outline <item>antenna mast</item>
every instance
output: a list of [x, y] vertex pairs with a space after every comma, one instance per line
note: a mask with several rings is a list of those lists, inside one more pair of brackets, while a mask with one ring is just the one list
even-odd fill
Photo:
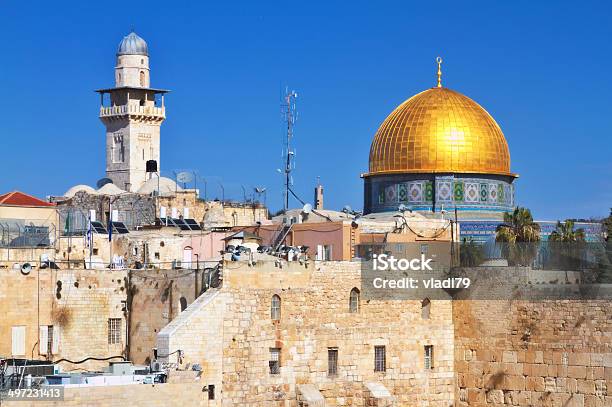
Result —
[[297, 113], [295, 109], [295, 100], [298, 96], [295, 91], [290, 91], [286, 88], [284, 99], [284, 103], [282, 105], [282, 111], [284, 115], [284, 119], [286, 124], [286, 134], [284, 140], [284, 149], [283, 153], [284, 169], [284, 204], [283, 208], [286, 213], [289, 208], [289, 190], [292, 183], [291, 172], [294, 166], [293, 159], [295, 153], [291, 148], [291, 143], [293, 136], [293, 127], [297, 118]]

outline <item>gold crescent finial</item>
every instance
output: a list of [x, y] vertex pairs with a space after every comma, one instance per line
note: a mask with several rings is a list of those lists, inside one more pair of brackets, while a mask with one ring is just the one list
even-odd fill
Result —
[[438, 66], [437, 77], [437, 87], [440, 88], [442, 87], [441, 79], [442, 75], [441, 66], [443, 61], [441, 57], [437, 56], [436, 61]]

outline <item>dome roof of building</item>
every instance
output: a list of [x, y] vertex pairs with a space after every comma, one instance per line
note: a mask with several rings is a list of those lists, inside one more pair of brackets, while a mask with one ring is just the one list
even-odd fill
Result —
[[148, 56], [148, 48], [147, 44], [144, 39], [143, 39], [134, 32], [133, 31], [123, 38], [118, 47], [117, 55], [141, 55]]
[[118, 187], [114, 184], [110, 183], [108, 183], [103, 186], [97, 190], [97, 193], [101, 195], [118, 195], [126, 192]]
[[368, 176], [382, 174], [409, 173], [471, 173], [492, 174], [516, 176], [510, 172], [510, 157], [508, 145], [500, 127], [489, 113], [473, 100], [462, 94], [441, 86], [429, 89], [410, 98], [398, 106], [383, 122], [376, 133], [370, 151]]
[[157, 177], [153, 177], [145, 182], [140, 188], [137, 192], [140, 194], [150, 194], [157, 193], [159, 187], [159, 192], [160, 196], [170, 195], [174, 195], [178, 191], [183, 191], [183, 188], [177, 185], [175, 181], [169, 178], [165, 177], [159, 177], [159, 185]]
[[86, 193], [95, 195], [98, 192], [92, 187], [87, 185], [81, 184], [80, 185], [76, 185], [72, 187], [65, 192], [63, 196], [67, 198], [72, 198], [78, 192], [86, 192]]

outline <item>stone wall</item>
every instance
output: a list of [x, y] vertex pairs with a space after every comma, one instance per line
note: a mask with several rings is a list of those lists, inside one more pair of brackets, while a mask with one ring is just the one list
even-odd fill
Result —
[[612, 406], [612, 313], [609, 302], [592, 300], [587, 301], [565, 300], [530, 302], [488, 301], [454, 301], [453, 318], [455, 329], [455, 363], [457, 375], [457, 406], [513, 405], [518, 406], [578, 406], [583, 407]]
[[[208, 393], [204, 392], [200, 383], [171, 383], [148, 385], [143, 384], [94, 387], [96, 386], [65, 388], [64, 401], [36, 401], [30, 405], [38, 407], [75, 406], [104, 407], [116, 407], [137, 406], [156, 407], [179, 406], [199, 407], [214, 406], [214, 402], [209, 402]], [[22, 401], [10, 401], [2, 400], [2, 407], [24, 407], [31, 404]]]
[[[202, 281], [203, 272], [199, 271], [197, 276], [195, 270], [132, 270], [130, 278], [131, 285], [130, 322], [130, 339], [129, 354], [132, 361], [137, 364], [147, 364], [153, 357], [152, 349], [156, 346], [157, 333], [181, 313], [181, 306], [192, 304], [196, 295], [196, 291], [200, 292], [203, 286]], [[198, 280], [196, 288], [196, 278]]]
[[[454, 396], [454, 363], [452, 305], [451, 301], [432, 301], [430, 319], [422, 319], [420, 301], [385, 301], [361, 299], [359, 313], [349, 313], [349, 293], [353, 287], [360, 287], [360, 263], [344, 262], [311, 263], [307, 266], [285, 263], [281, 269], [271, 263], [259, 263], [251, 268], [245, 264], [229, 263], [224, 270], [224, 284], [221, 290], [205, 294], [158, 335], [159, 352], [166, 355], [183, 350], [183, 365], [199, 363], [203, 370], [203, 381], [222, 386], [223, 405], [290, 405], [296, 402], [298, 385], [314, 384], [330, 405], [364, 405], [366, 397], [371, 397], [365, 383], [379, 383], [386, 387], [399, 405], [450, 406]], [[386, 372], [374, 372], [374, 346], [386, 346]], [[270, 348], [281, 348], [280, 374], [271, 374], [269, 366]], [[338, 373], [328, 376], [328, 348], [338, 348]], [[278, 322], [271, 319], [270, 302], [274, 294], [281, 297], [281, 317]], [[424, 369], [424, 345], [434, 345], [433, 369]], [[169, 357], [171, 362], [177, 362], [175, 354]]]
[[[53, 360], [64, 358], [76, 361], [91, 356], [104, 358], [124, 354], [126, 325], [122, 302], [126, 299], [125, 286], [126, 271], [67, 270], [37, 269], [24, 276], [18, 269], [0, 270], [0, 350], [0, 356], [12, 357], [12, 327], [25, 326], [25, 353], [13, 356], [40, 359], [44, 359], [48, 357]], [[57, 354], [46, 355], [46, 346], [40, 353], [39, 340], [39, 326], [53, 326], [53, 334], [59, 334], [59, 344]], [[118, 344], [108, 344], [108, 318], [120, 318], [122, 333]], [[80, 368], [93, 369], [108, 365], [108, 362], [99, 362], [91, 361], [77, 366]], [[67, 363], [62, 366], [67, 370], [77, 367]]]

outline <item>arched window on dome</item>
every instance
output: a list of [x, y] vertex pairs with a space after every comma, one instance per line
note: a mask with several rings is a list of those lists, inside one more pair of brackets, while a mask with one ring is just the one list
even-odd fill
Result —
[[426, 298], [422, 301], [421, 306], [421, 313], [422, 319], [429, 319], [430, 317], [431, 302], [430, 301], [428, 298]]
[[277, 295], [276, 294], [272, 296], [271, 305], [271, 320], [276, 321], [280, 320], [281, 314], [281, 298]]
[[350, 293], [349, 302], [349, 312], [354, 313], [358, 313], [360, 308], [360, 293], [359, 289], [355, 288], [353, 288]]

